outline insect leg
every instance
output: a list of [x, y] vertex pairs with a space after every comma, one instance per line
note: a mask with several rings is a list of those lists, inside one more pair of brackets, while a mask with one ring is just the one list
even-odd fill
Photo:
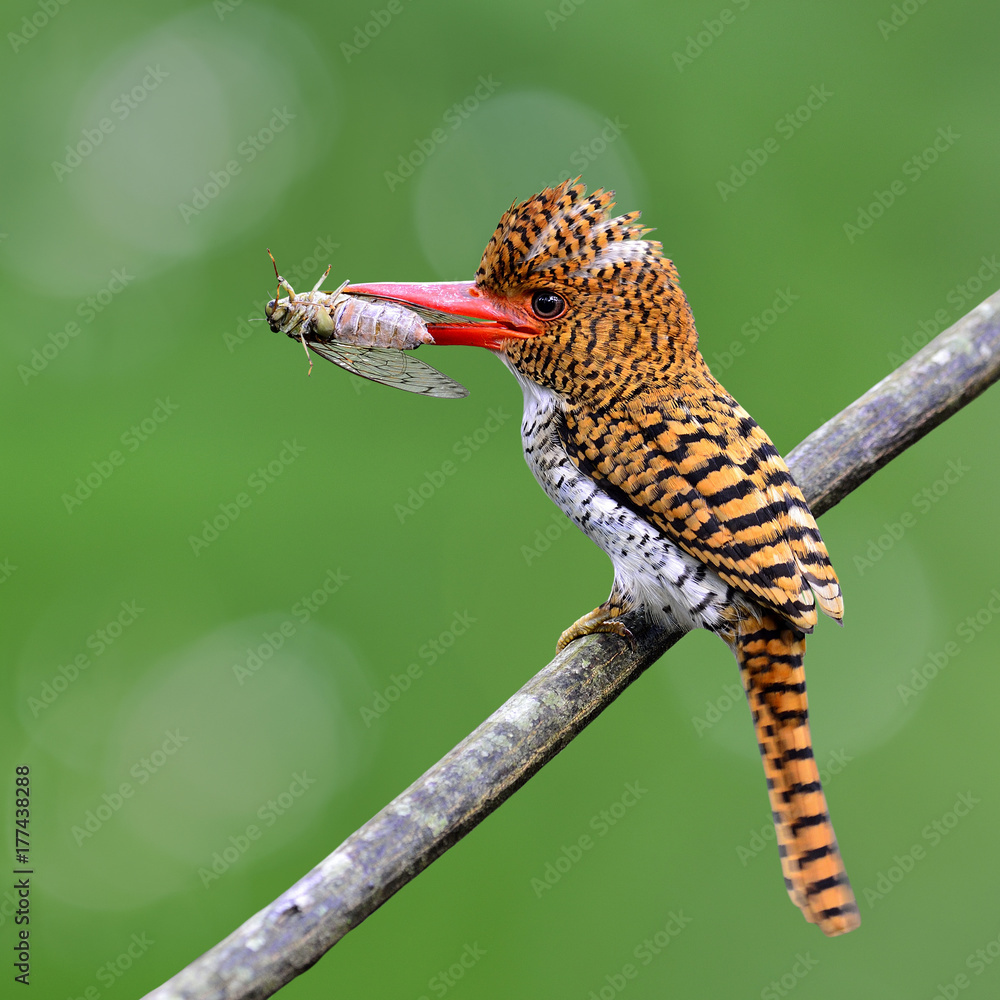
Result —
[[271, 259], [278, 284], [275, 297], [276, 301], [281, 290], [284, 289], [288, 291], [291, 300], [296, 294], [293, 288], [285, 279], [281, 277], [278, 271], [275, 259], [268, 248], [265, 249]]
[[300, 329], [300, 338], [309, 361], [309, 366], [306, 377], [311, 376], [311, 372], [313, 367], [313, 360], [308, 348], [304, 335]]
[[315, 292], [319, 291], [322, 284], [326, 279], [330, 272], [332, 265], [328, 265], [326, 270], [314, 286], [311, 291]]

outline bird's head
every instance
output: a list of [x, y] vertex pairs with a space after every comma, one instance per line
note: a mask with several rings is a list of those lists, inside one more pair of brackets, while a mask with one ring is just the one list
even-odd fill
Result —
[[673, 264], [662, 256], [661, 243], [643, 239], [648, 230], [638, 224], [639, 212], [612, 217], [613, 192], [598, 190], [587, 196], [585, 185], [568, 181], [554, 188], [549, 188], [505, 212], [487, 246], [473, 282], [350, 285], [345, 292], [391, 299], [416, 309], [426, 318], [435, 343], [484, 346], [501, 354], [522, 376], [567, 395], [586, 391], [630, 393], [671, 381], [696, 354], [697, 334]]

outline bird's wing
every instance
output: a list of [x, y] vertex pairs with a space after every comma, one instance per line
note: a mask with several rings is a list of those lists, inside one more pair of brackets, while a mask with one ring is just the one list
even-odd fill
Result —
[[740, 589], [806, 632], [817, 622], [814, 598], [824, 612], [839, 621], [844, 613], [840, 588], [813, 516], [775, 446], [748, 413], [720, 388], [694, 400], [639, 397], [598, 410], [567, 404], [565, 411], [564, 443], [572, 461], [604, 489], [680, 545], [686, 552], [715, 569], [726, 582]]

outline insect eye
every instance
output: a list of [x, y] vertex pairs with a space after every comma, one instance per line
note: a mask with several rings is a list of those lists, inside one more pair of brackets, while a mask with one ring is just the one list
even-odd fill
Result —
[[559, 294], [551, 290], [542, 290], [534, 293], [531, 302], [531, 308], [536, 317], [543, 319], [553, 319], [562, 314], [566, 307], [565, 299]]

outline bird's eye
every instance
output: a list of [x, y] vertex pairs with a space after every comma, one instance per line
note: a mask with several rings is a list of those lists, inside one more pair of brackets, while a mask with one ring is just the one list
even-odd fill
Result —
[[535, 316], [541, 319], [553, 319], [560, 315], [566, 307], [565, 299], [559, 294], [550, 290], [542, 290], [534, 293], [531, 302], [531, 307]]

